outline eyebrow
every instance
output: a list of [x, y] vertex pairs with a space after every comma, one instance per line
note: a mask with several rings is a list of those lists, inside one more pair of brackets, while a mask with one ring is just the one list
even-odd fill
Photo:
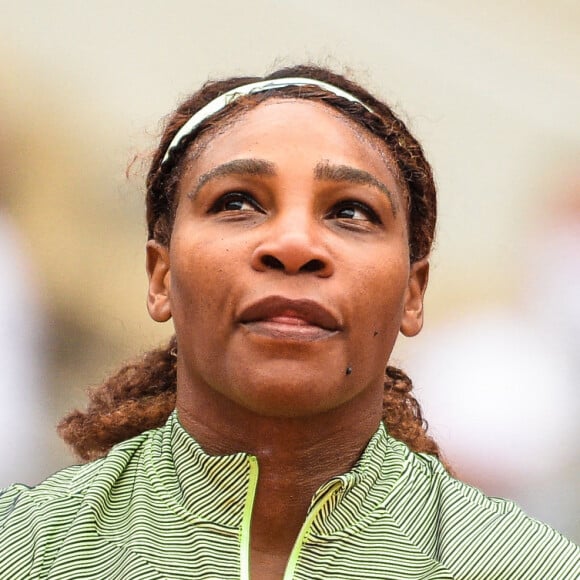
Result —
[[243, 176], [272, 176], [276, 175], [276, 169], [274, 164], [265, 160], [249, 158], [250, 159], [239, 159], [230, 161], [215, 167], [199, 177], [193, 191], [188, 194], [189, 197], [194, 198], [202, 187], [208, 182], [217, 178], [234, 175]]
[[[332, 165], [327, 160], [317, 164], [314, 170], [314, 180], [325, 181], [344, 182], [353, 184], [370, 186], [376, 188], [386, 195], [390, 202], [392, 213], [396, 216], [399, 208], [393, 195], [387, 186], [370, 173], [364, 170], [345, 165]], [[199, 177], [195, 186], [188, 196], [193, 199], [204, 185], [210, 181], [217, 178], [234, 175], [241, 176], [275, 176], [277, 173], [275, 164], [266, 160], [253, 158], [233, 160], [217, 166], [213, 168]]]
[[393, 195], [388, 187], [369, 172], [360, 169], [345, 165], [332, 165], [328, 162], [321, 162], [315, 168], [315, 179], [320, 180], [326, 180], [338, 182], [345, 182], [354, 184], [367, 185], [376, 188], [386, 195], [389, 200], [394, 215], [396, 215], [399, 208]]

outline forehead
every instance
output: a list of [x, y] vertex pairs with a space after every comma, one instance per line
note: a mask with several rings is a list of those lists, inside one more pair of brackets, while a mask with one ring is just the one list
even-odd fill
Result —
[[388, 183], [389, 187], [400, 196], [403, 192], [394, 160], [386, 145], [375, 135], [334, 108], [318, 102], [300, 99], [271, 98], [248, 110], [243, 111], [206, 133], [193, 143], [188, 156], [188, 165], [184, 177], [191, 177], [192, 173], [204, 173], [216, 166], [234, 159], [251, 158], [265, 159], [278, 166], [280, 170], [296, 170], [297, 166], [327, 162], [348, 165], [371, 172]]

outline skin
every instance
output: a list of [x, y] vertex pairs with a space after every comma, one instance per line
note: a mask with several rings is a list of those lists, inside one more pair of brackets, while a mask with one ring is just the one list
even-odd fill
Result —
[[[151, 240], [147, 247], [147, 267], [150, 279], [148, 309], [157, 322], [173, 318], [178, 342], [177, 408], [182, 424], [210, 454], [224, 454], [245, 451], [258, 457], [260, 474], [252, 519], [251, 542], [251, 572], [255, 578], [280, 578], [314, 492], [330, 478], [351, 469], [381, 421], [384, 370], [399, 332], [411, 337], [420, 331], [423, 319], [423, 298], [428, 276], [428, 261], [409, 263], [406, 205], [408, 196], [391, 171], [390, 152], [371, 134], [328, 106], [313, 101], [270, 99], [240, 116], [196, 151], [179, 184], [179, 200], [169, 249]], [[326, 310], [331, 324], [298, 308], [263, 307], [257, 320], [243, 318], [248, 307], [268, 297], [279, 300], [308, 301]]]

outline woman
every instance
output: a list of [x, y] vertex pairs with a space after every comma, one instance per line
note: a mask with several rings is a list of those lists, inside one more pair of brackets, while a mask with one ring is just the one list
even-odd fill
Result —
[[452, 478], [440, 462], [438, 446], [427, 435], [409, 380], [400, 370], [386, 366], [399, 331], [410, 337], [420, 332], [436, 212], [434, 180], [420, 146], [387, 106], [344, 77], [314, 67], [293, 67], [262, 78], [238, 78], [209, 83], [180, 106], [168, 122], [147, 178], [149, 313], [157, 322], [173, 319], [176, 335], [168, 346], [123, 369], [94, 393], [87, 413], [73, 412], [60, 426], [61, 433], [83, 458], [100, 460], [61, 471], [33, 490], [13, 485], [0, 499], [3, 516], [1, 578], [110, 578], [115, 579], [256, 578], [359, 578], [452, 579], [574, 578], [580, 570], [577, 548], [550, 528], [524, 516], [511, 502], [489, 498]]

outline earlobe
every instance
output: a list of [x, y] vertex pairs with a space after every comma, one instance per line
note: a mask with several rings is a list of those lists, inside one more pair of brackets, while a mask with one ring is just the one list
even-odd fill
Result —
[[170, 272], [169, 249], [165, 246], [153, 240], [148, 240], [146, 247], [146, 267], [149, 280], [149, 284], [147, 302], [148, 311], [152, 319], [158, 322], [165, 322], [171, 318], [170, 291]]
[[414, 262], [411, 266], [402, 319], [400, 329], [405, 336], [411, 337], [417, 335], [420, 331], [423, 325], [423, 307], [424, 297], [428, 282], [429, 272], [429, 263], [428, 258]]

